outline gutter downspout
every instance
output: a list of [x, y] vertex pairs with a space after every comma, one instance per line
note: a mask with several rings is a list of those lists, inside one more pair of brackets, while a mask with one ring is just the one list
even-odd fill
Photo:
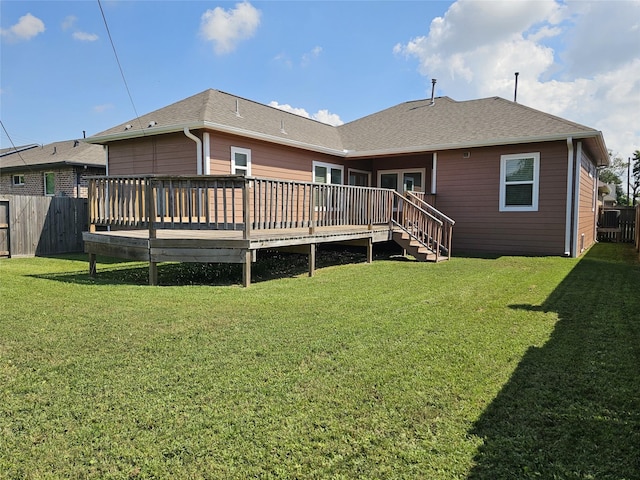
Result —
[[203, 132], [203, 147], [204, 159], [203, 172], [206, 176], [211, 174], [210, 162], [211, 160], [210, 153], [210, 134], [207, 132]]
[[573, 164], [574, 150], [572, 137], [568, 137], [566, 141], [568, 149], [567, 167], [566, 206], [565, 235], [564, 256], [571, 256], [571, 225], [572, 203], [573, 172]]
[[432, 153], [432, 162], [431, 183], [431, 194], [435, 195], [436, 193], [436, 189], [437, 181], [436, 183], [437, 175], [437, 152]]
[[104, 145], [103, 148], [105, 155], [105, 173], [108, 177], [109, 173], [109, 162], [108, 145]]
[[196, 151], [197, 155], [197, 175], [202, 175], [202, 141], [196, 136], [189, 131], [188, 127], [184, 127], [184, 134], [196, 143], [197, 147]]
[[581, 164], [582, 154], [582, 142], [577, 142], [577, 149], [575, 158], [574, 181], [575, 184], [574, 189], [573, 212], [573, 223], [572, 230], [573, 234], [572, 239], [571, 256], [575, 259], [578, 255], [578, 235], [579, 219], [580, 197]]

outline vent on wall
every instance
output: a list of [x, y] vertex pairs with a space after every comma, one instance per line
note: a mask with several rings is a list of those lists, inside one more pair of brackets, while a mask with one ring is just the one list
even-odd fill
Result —
[[470, 158], [470, 152], [468, 151], [464, 152], [463, 153], [463, 158], [468, 159], [466, 158]]

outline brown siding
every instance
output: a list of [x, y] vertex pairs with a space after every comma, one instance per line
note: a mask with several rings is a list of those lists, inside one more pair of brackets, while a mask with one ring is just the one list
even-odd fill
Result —
[[[564, 251], [567, 166], [567, 146], [562, 142], [470, 149], [470, 157], [465, 159], [461, 150], [439, 152], [437, 168], [437, 200], [438, 208], [456, 221], [453, 234], [453, 252], [482, 252], [508, 254], [543, 254], [562, 255]], [[501, 155], [540, 152], [539, 208], [537, 212], [499, 212], [500, 160]]]
[[108, 150], [109, 160], [108, 170], [110, 176], [127, 175], [160, 174], [171, 175], [193, 175], [197, 174], [196, 149], [196, 143], [188, 138], [182, 133], [150, 136], [138, 139], [126, 140], [111, 143]]
[[[580, 169], [579, 213], [577, 239], [577, 253], [578, 255], [591, 246], [595, 241], [594, 233], [596, 218], [595, 199], [597, 184], [597, 172], [595, 166], [583, 151]], [[584, 234], [584, 241], [582, 236]]]
[[250, 149], [252, 160], [251, 175], [257, 177], [308, 182], [312, 181], [312, 165], [314, 161], [344, 165], [343, 159], [334, 157], [330, 155], [279, 145], [227, 134], [217, 133], [210, 133], [210, 140], [210, 173], [214, 175], [231, 174], [231, 146]]

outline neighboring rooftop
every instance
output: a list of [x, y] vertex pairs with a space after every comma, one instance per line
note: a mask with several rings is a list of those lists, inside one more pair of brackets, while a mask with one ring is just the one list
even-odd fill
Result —
[[499, 97], [465, 101], [455, 101], [448, 97], [437, 97], [432, 105], [430, 99], [406, 102], [337, 127], [332, 126], [210, 88], [203, 92], [87, 138], [86, 142], [102, 144], [128, 138], [192, 129], [204, 128], [226, 132], [351, 158], [508, 144], [567, 139], [586, 139], [587, 146], [600, 165], [609, 161], [602, 133], [596, 130]]
[[82, 166], [103, 167], [107, 164], [102, 146], [85, 143], [79, 140], [67, 140], [21, 150], [3, 151], [0, 157], [0, 170], [7, 171], [50, 168], [64, 166]]

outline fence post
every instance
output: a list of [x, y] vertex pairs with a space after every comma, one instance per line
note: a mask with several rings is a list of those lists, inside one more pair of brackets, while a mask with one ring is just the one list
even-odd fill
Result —
[[250, 238], [251, 231], [251, 227], [250, 223], [252, 215], [251, 216], [250, 209], [249, 184], [249, 179], [245, 178], [243, 185], [242, 197], [243, 205], [243, 218], [244, 226], [243, 235], [243, 239], [246, 240]]
[[[152, 178], [147, 178], [146, 195], [148, 200], [147, 205], [148, 206], [147, 211], [148, 230], [149, 242], [156, 237], [155, 219], [156, 217], [156, 204], [153, 191]], [[158, 284], [158, 278], [157, 263], [153, 261], [150, 254], [149, 259], [149, 283], [152, 287]], [[149, 254], [151, 250], [149, 243]]]
[[97, 196], [96, 179], [89, 179], [88, 198], [88, 232], [93, 233], [97, 230], [93, 222], [94, 217], [95, 219], [96, 206], [98, 201]]
[[[317, 186], [313, 183], [310, 190], [309, 207], [309, 234], [314, 234], [315, 232], [314, 204], [314, 200], [316, 197], [315, 191], [317, 190]], [[319, 196], [319, 191], [318, 194]]]

